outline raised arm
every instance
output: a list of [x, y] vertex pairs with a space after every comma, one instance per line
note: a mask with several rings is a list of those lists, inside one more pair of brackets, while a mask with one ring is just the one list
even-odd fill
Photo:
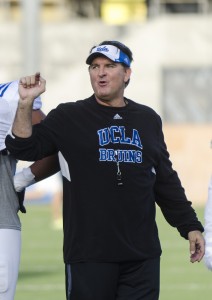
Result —
[[[20, 97], [15, 119], [13, 124], [12, 131], [16, 136], [24, 138], [31, 136], [32, 132], [32, 125], [36, 124], [42, 121], [46, 117], [42, 110], [32, 110], [33, 102], [39, 95], [45, 91], [45, 80], [41, 78], [39, 72], [34, 75], [21, 78], [19, 85], [19, 93]], [[60, 169], [59, 163], [57, 155], [53, 155], [40, 160], [38, 160], [28, 167], [23, 169], [22, 171], [15, 174], [14, 179], [14, 185], [17, 192], [22, 192], [25, 188], [54, 174], [58, 172]], [[24, 193], [19, 200], [22, 213], [26, 211], [23, 205], [24, 197]]]
[[32, 111], [33, 103], [34, 99], [38, 97], [40, 95], [45, 91], [46, 82], [40, 75], [40, 73], [37, 73], [34, 75], [23, 77], [21, 78], [19, 82], [19, 92], [20, 98], [19, 100], [15, 118], [12, 129], [13, 134], [19, 137], [26, 138], [30, 137], [32, 133]]
[[[14, 185], [17, 192], [21, 192], [23, 189], [36, 182], [38, 182], [58, 172], [60, 169], [59, 163], [57, 155], [53, 155], [40, 160], [39, 160], [33, 163], [33, 164], [19, 172], [15, 174], [14, 179]], [[45, 117], [45, 115], [42, 110], [38, 110], [32, 111], [32, 117], [31, 121], [32, 125], [41, 122]], [[15, 130], [15, 125], [13, 125]]]

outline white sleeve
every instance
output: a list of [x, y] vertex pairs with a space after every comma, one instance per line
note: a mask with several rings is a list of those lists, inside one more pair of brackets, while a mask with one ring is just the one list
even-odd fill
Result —
[[208, 189], [208, 197], [207, 202], [205, 208], [205, 215], [204, 213], [205, 221], [205, 240], [206, 246], [204, 259], [206, 267], [210, 270], [212, 271], [212, 177], [211, 177]]
[[41, 97], [40, 96], [36, 98], [33, 103], [33, 110], [36, 110], [41, 109], [42, 105]]
[[[4, 95], [4, 99], [12, 106], [12, 110], [16, 110], [19, 98], [18, 88], [19, 86], [19, 80], [18, 80], [7, 83], [1, 84], [0, 85], [0, 97], [3, 97]], [[36, 110], [41, 109], [42, 105], [41, 97], [40, 96], [36, 98], [33, 103], [33, 109]]]
[[24, 190], [23, 189], [35, 183], [35, 177], [33, 173], [32, 172], [30, 167], [26, 167], [28, 168], [23, 168], [23, 170], [19, 172], [16, 173], [13, 178], [14, 184], [14, 185], [16, 192], [20, 192]]

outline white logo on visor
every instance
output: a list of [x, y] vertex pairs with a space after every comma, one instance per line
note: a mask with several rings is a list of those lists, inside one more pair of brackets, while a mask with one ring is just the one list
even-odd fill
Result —
[[105, 46], [103, 47], [97, 47], [96, 51], [100, 51], [101, 52], [102, 51], [109, 52], [109, 49]]

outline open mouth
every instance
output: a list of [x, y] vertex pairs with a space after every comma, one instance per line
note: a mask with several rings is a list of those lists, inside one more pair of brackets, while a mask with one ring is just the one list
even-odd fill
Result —
[[99, 85], [102, 86], [108, 85], [107, 84], [107, 82], [103, 80], [101, 81], [99, 81]]

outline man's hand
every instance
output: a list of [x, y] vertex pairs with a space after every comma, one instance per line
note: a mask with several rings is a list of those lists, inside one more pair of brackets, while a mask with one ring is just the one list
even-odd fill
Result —
[[20, 98], [19, 100], [15, 118], [13, 123], [12, 130], [13, 134], [21, 138], [29, 138], [32, 134], [32, 119], [33, 115], [32, 114], [33, 102], [35, 98], [36, 98], [45, 91], [46, 83], [46, 81], [41, 77], [39, 72], [34, 75], [23, 77], [19, 80], [19, 92]]
[[19, 80], [19, 88], [20, 102], [23, 104], [27, 104], [25, 103], [29, 101], [31, 104], [34, 100], [34, 99], [41, 95], [44, 91], [45, 93], [46, 85], [46, 80], [41, 77], [39, 72], [38, 72], [34, 75], [23, 77]]
[[202, 259], [204, 255], [205, 251], [205, 243], [204, 238], [201, 232], [199, 231], [192, 231], [188, 233], [188, 237], [190, 245], [190, 252], [191, 256], [190, 257], [190, 261], [193, 263], [197, 261], [200, 262]]

